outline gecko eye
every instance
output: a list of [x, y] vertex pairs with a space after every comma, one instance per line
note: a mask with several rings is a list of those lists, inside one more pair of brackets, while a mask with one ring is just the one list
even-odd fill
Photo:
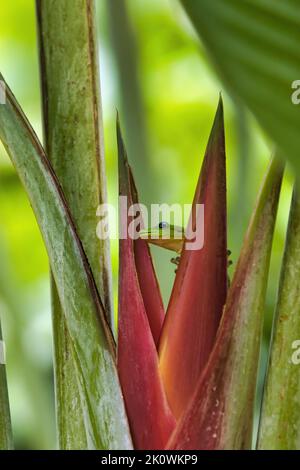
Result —
[[165, 228], [169, 225], [168, 224], [167, 222], [160, 222], [158, 226], [160, 230], [161, 229]]

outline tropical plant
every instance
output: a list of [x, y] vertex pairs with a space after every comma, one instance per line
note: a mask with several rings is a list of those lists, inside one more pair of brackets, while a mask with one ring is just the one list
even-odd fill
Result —
[[[68, 0], [37, 0], [44, 130], [44, 148], [1, 74], [6, 100], [0, 107], [0, 138], [28, 195], [45, 243], [51, 268], [56, 406], [59, 448], [67, 449], [249, 449], [252, 445], [257, 377], [271, 249], [284, 166], [276, 155], [272, 158], [252, 215], [232, 280], [228, 283], [226, 168], [223, 105], [220, 97], [195, 193], [187, 233], [195, 229], [198, 204], [204, 204], [204, 244], [201, 249], [189, 250], [185, 239], [168, 308], [165, 312], [147, 240], [122, 237], [119, 243], [119, 303], [116, 335], [110, 288], [111, 269], [108, 241], [96, 238], [97, 206], [106, 201], [106, 188], [94, 8], [93, 0], [74, 0], [71, 11]], [[290, 216], [266, 386], [263, 401], [258, 443], [260, 448], [300, 448], [298, 429], [300, 415], [299, 390], [300, 380], [295, 367], [300, 329], [298, 302], [300, 253], [299, 246], [299, 201], [295, 190]], [[250, 70], [256, 52], [258, 100], [264, 96], [265, 67], [259, 68], [263, 61], [260, 41], [253, 41], [252, 55], [246, 47], [248, 37], [258, 30], [263, 38], [267, 27], [280, 42], [281, 32], [276, 36], [276, 20], [288, 17], [290, 3], [273, 11], [273, 21], [264, 26], [251, 16], [247, 23], [243, 15], [265, 8], [269, 12], [271, 0], [252, 6], [242, 2], [218, 0], [219, 10], [205, 0], [198, 3], [182, 0], [226, 80], [235, 73], [234, 88], [297, 168], [294, 133], [278, 132], [278, 122], [267, 91], [262, 113], [251, 83], [238, 84], [237, 76]], [[117, 122], [119, 177], [119, 194], [126, 197], [130, 205], [139, 203], [133, 170], [129, 164], [119, 122]], [[0, 448], [12, 448], [13, 444], [4, 360], [0, 367]], [[120, 210], [120, 224], [127, 232], [135, 217]], [[250, 55], [236, 69], [230, 66], [231, 54], [246, 55]], [[232, 27], [237, 17], [248, 28]], [[282, 112], [288, 112], [281, 94], [279, 100]], [[219, 21], [219, 28], [207, 27], [210, 21]], [[226, 32], [226, 38], [221, 49], [219, 36]], [[291, 139], [293, 148], [288, 152]]]

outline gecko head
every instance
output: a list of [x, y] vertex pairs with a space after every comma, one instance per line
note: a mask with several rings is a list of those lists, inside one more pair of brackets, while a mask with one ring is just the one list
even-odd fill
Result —
[[139, 234], [141, 239], [150, 240], [161, 239], [165, 238], [166, 234], [167, 235], [169, 239], [170, 235], [170, 230], [171, 226], [166, 222], [162, 221], [157, 225], [153, 227], [149, 227], [145, 230], [141, 230]]
[[156, 240], [163, 239], [161, 240], [178, 239], [183, 239], [183, 231], [182, 227], [175, 226], [164, 221], [161, 221], [157, 226], [149, 228], [145, 230], [139, 232], [140, 238], [147, 240]]

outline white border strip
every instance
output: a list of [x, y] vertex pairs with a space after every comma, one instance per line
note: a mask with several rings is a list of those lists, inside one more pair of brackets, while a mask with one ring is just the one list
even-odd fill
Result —
[[0, 365], [5, 365], [6, 363], [6, 353], [5, 342], [1, 340], [0, 341]]

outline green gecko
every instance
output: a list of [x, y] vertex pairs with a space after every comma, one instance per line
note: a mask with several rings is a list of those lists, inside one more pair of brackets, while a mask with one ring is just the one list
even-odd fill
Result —
[[[158, 246], [175, 252], [180, 255], [183, 247], [184, 239], [184, 230], [182, 227], [171, 225], [166, 222], [161, 222], [155, 227], [150, 228], [147, 230], [143, 230], [139, 232], [140, 237], [149, 243], [153, 244]], [[175, 257], [177, 258], [172, 258], [171, 262], [177, 265], [179, 264], [180, 256]]]
[[[176, 252], [178, 256], [171, 259], [171, 262], [177, 265], [179, 264], [181, 251], [182, 251], [184, 240], [184, 230], [182, 227], [171, 225], [166, 222], [161, 222], [155, 227], [153, 227], [147, 230], [142, 230], [139, 234], [141, 239], [143, 239], [149, 243], [153, 244], [166, 249]], [[228, 267], [232, 264], [232, 260], [228, 260]], [[228, 257], [232, 252], [228, 249], [227, 253]]]

